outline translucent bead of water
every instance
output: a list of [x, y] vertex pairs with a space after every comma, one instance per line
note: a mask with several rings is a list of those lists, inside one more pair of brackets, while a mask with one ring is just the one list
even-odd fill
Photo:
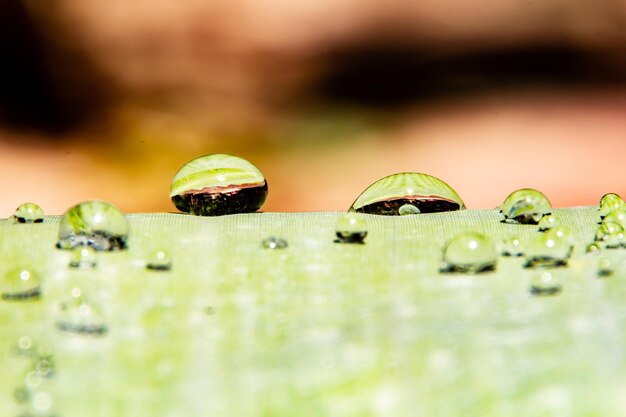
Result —
[[552, 207], [546, 196], [537, 190], [527, 188], [518, 190], [512, 193], [506, 198], [501, 207], [501, 212], [506, 223], [519, 224], [538, 224], [542, 217], [552, 212]]
[[530, 294], [537, 296], [544, 296], [555, 295], [561, 292], [562, 288], [562, 280], [560, 275], [554, 271], [541, 271], [532, 276], [530, 286]]
[[526, 264], [527, 267], [536, 268], [562, 266], [566, 266], [573, 250], [572, 244], [565, 238], [552, 231], [555, 229], [550, 230], [534, 238], [527, 247], [526, 254], [527, 261]]
[[560, 226], [560, 223], [556, 217], [556, 216], [555, 216], [551, 214], [547, 215], [544, 215], [538, 223], [538, 227], [539, 231], [544, 231]]
[[24, 203], [17, 208], [14, 214], [14, 218], [16, 222], [21, 223], [40, 223], [44, 221], [44, 213], [41, 207], [34, 203]]
[[152, 252], [148, 259], [146, 263], [146, 268], [150, 270], [157, 271], [169, 271], [172, 267], [172, 262], [170, 257], [165, 251], [161, 250], [157, 250]]
[[598, 210], [600, 214], [601, 218], [603, 218], [613, 211], [626, 208], [626, 204], [623, 200], [618, 194], [612, 193], [608, 193], [603, 196], [600, 201]]
[[439, 179], [423, 173], [407, 172], [387, 176], [373, 183], [361, 193], [351, 206], [350, 211], [369, 214], [386, 215], [398, 215], [452, 211], [464, 209], [465, 205], [454, 189]]
[[37, 299], [41, 296], [41, 286], [39, 277], [34, 271], [26, 269], [13, 269], [4, 274], [0, 283], [0, 292], [2, 299], [10, 301], [21, 301]]
[[348, 213], [339, 217], [335, 227], [337, 239], [337, 242], [342, 243], [363, 243], [367, 235], [367, 224], [363, 216], [356, 213]]
[[187, 163], [175, 174], [170, 189], [170, 199], [180, 211], [200, 216], [217, 216], [230, 214], [256, 212], [261, 207], [267, 198], [268, 188], [265, 178], [259, 169], [246, 160], [232, 155], [222, 154], [212, 154], [199, 157]]
[[501, 254], [504, 256], [518, 257], [523, 255], [524, 250], [524, 246], [521, 239], [518, 237], [511, 237], [503, 241]]
[[288, 243], [287, 241], [283, 239], [278, 237], [273, 236], [263, 240], [261, 244], [263, 248], [273, 250], [280, 249], [284, 249], [288, 247]]
[[126, 249], [129, 230], [128, 223], [123, 212], [112, 204], [102, 201], [87, 201], [74, 206], [67, 211], [62, 218], [59, 228], [59, 239], [56, 247], [63, 249], [73, 249], [80, 246], [90, 246], [97, 251], [110, 251]]
[[471, 274], [485, 272], [494, 270], [496, 266], [498, 255], [495, 245], [490, 238], [478, 233], [462, 233], [449, 240], [444, 248], [442, 265], [440, 271], [443, 272], [454, 272], [467, 273]]

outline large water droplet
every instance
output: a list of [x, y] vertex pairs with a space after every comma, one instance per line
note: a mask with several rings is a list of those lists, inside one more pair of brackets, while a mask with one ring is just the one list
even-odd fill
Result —
[[368, 233], [366, 222], [362, 216], [356, 213], [347, 213], [338, 218], [335, 229], [337, 238], [336, 242], [341, 243], [359, 244], [363, 243]]
[[129, 228], [128, 223], [123, 212], [112, 204], [101, 201], [89, 201], [73, 206], [63, 215], [59, 229], [59, 240], [56, 247], [63, 249], [72, 249], [79, 246], [90, 246], [99, 251], [123, 250], [127, 248], [128, 232]]
[[619, 223], [607, 221], [605, 217], [605, 221], [601, 223], [596, 232], [595, 239], [598, 242], [603, 242], [606, 248], [615, 248], [626, 247], [626, 242], [625, 231], [623, 227]]
[[167, 271], [171, 270], [172, 266], [172, 262], [169, 256], [166, 251], [161, 250], [157, 250], [152, 252], [147, 260], [146, 264], [146, 268], [150, 270], [157, 271]]
[[20, 301], [38, 299], [41, 294], [40, 280], [35, 272], [27, 269], [13, 269], [5, 273], [0, 284], [0, 290], [2, 299]]
[[561, 292], [562, 288], [562, 280], [559, 274], [553, 271], [542, 271], [535, 274], [531, 279], [530, 290], [531, 294], [538, 296], [544, 296], [555, 295]]
[[350, 211], [383, 215], [400, 215], [400, 208], [407, 204], [416, 207], [420, 213], [427, 213], [453, 211], [466, 208], [458, 194], [447, 184], [439, 179], [429, 175], [420, 173], [399, 173], [382, 178], [371, 185], [361, 194], [351, 206]]
[[84, 297], [80, 289], [76, 288], [72, 290], [72, 296], [63, 302], [59, 304], [59, 310], [56, 322], [56, 326], [59, 330], [72, 333], [91, 335], [102, 335], [106, 333], [108, 329], [104, 322], [98, 309]]
[[522, 224], [537, 224], [543, 216], [551, 213], [552, 208], [546, 196], [537, 190], [527, 188], [518, 190], [512, 193], [506, 198], [501, 207], [501, 212], [504, 216], [505, 223]]
[[527, 261], [525, 267], [538, 268], [561, 266], [566, 265], [571, 255], [573, 248], [571, 243], [568, 238], [558, 233], [557, 229], [551, 229], [534, 238], [528, 246], [526, 251]]
[[494, 244], [490, 238], [478, 233], [462, 233], [451, 239], [445, 246], [443, 254], [443, 262], [440, 271], [445, 272], [478, 273], [490, 271], [494, 270], [497, 262], [498, 253]]
[[518, 257], [523, 255], [524, 249], [524, 245], [522, 241], [519, 237], [514, 236], [504, 240], [502, 245], [502, 249], [501, 253], [503, 256], [507, 256]]
[[288, 247], [288, 243], [287, 241], [283, 239], [278, 237], [273, 236], [268, 238], [267, 238], [262, 241], [262, 246], [263, 248], [272, 250], [277, 249], [284, 249]]
[[600, 201], [599, 206], [599, 211], [601, 218], [603, 218], [613, 211], [622, 209], [626, 208], [626, 204], [623, 200], [618, 194], [612, 193], [608, 193], [603, 196]]
[[79, 268], [84, 269], [95, 268], [97, 265], [97, 260], [95, 252], [93, 248], [89, 246], [79, 246], [74, 248], [71, 259], [69, 265], [72, 268]]
[[14, 218], [16, 222], [21, 223], [39, 223], [43, 222], [44, 218], [44, 213], [40, 206], [34, 203], [24, 203], [17, 208], [14, 214]]
[[266, 199], [268, 191], [267, 183], [262, 173], [253, 165], [244, 159], [226, 154], [211, 154], [194, 159], [182, 167], [176, 174], [170, 187], [170, 197], [175, 206], [182, 212], [203, 216], [216, 216], [229, 214], [255, 212], [262, 206]]
[[556, 217], [556, 216], [550, 214], [548, 215], [544, 215], [538, 223], [538, 227], [539, 231], [547, 231], [548, 229], [552, 229], [557, 227], [560, 226], [560, 223]]

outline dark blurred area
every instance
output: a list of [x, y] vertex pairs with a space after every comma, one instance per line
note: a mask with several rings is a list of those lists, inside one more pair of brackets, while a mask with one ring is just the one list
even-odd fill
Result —
[[[4, 214], [27, 199], [37, 202], [50, 212], [59, 212], [80, 199], [104, 198], [132, 211], [173, 210], [166, 195], [170, 179], [183, 163], [203, 153], [232, 152], [253, 161], [267, 176], [271, 191], [266, 210], [343, 210], [371, 182], [392, 172], [419, 171], [439, 176], [455, 187], [471, 207], [494, 207], [514, 188], [530, 186], [544, 190], [557, 205], [592, 205], [605, 192], [626, 192], [617, 156], [626, 152], [626, 4], [616, 0], [602, 0], [591, 5], [581, 1], [517, 1], [505, 4], [451, 1], [446, 3], [394, 0], [384, 5], [372, 0], [345, 0], [298, 4], [271, 0], [258, 5], [236, 0], [226, 4], [193, 0], [158, 5], [146, 0], [108, 2], [60, 0], [48, 2], [7, 0], [0, 3], [0, 162], [6, 179], [21, 171], [21, 183], [9, 181], [2, 188]], [[552, 157], [533, 171], [528, 166]]]

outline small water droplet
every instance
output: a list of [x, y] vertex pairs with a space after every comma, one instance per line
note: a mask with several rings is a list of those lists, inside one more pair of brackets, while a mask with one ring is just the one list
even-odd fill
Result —
[[604, 243], [605, 247], [613, 249], [614, 248], [626, 247], [626, 242], [625, 231], [623, 227], [619, 224], [614, 222], [607, 221], [603, 221], [596, 231], [595, 241]]
[[542, 271], [537, 273], [531, 278], [530, 291], [531, 294], [537, 296], [545, 296], [556, 295], [562, 291], [562, 282], [560, 275], [553, 271]]
[[284, 249], [288, 247], [288, 243], [287, 241], [283, 239], [278, 237], [273, 236], [268, 238], [267, 238], [262, 241], [262, 247], [266, 249], [272, 249], [270, 250], [279, 249]]
[[337, 238], [336, 242], [339, 243], [358, 244], [362, 244], [367, 235], [367, 224], [363, 216], [356, 213], [348, 213], [341, 216], [337, 221], [335, 229]]
[[371, 185], [360, 195], [352, 205], [350, 210], [362, 213], [384, 215], [400, 215], [400, 208], [405, 205], [411, 205], [417, 208], [419, 213], [428, 213], [460, 210], [466, 207], [459, 196], [449, 185], [437, 178], [426, 174], [412, 173], [399, 173], [382, 178]]
[[157, 271], [167, 271], [171, 270], [172, 266], [172, 262], [169, 256], [166, 251], [161, 250], [157, 250], [151, 253], [146, 263], [146, 268], [150, 270]]
[[400, 207], [398, 211], [401, 216], [418, 214], [421, 212], [420, 211], [415, 205], [411, 204], [405, 204]]
[[504, 240], [502, 245], [502, 249], [501, 253], [503, 256], [507, 256], [516, 257], [523, 256], [524, 249], [524, 245], [519, 237], [514, 236]]
[[597, 275], [604, 278], [613, 275], [614, 271], [613, 265], [610, 259], [606, 257], [602, 257], [598, 259], [597, 266]]
[[501, 212], [504, 216], [505, 223], [520, 224], [537, 224], [543, 216], [551, 213], [552, 209], [550, 203], [544, 194], [537, 190], [528, 188], [518, 190], [512, 193], [506, 198], [501, 207]]
[[93, 248], [89, 246], [79, 246], [74, 248], [71, 259], [69, 265], [72, 268], [77, 268], [86, 269], [95, 268], [97, 265], [97, 260], [95, 252]]
[[548, 215], [544, 215], [538, 223], [538, 227], [539, 231], [546, 231], [549, 229], [555, 228], [560, 225], [560, 223], [556, 217], [555, 215], [550, 214]]
[[2, 299], [14, 301], [21, 301], [37, 299], [41, 296], [41, 290], [40, 281], [36, 273], [33, 271], [25, 269], [14, 269], [5, 273], [0, 284], [0, 291]]
[[443, 254], [443, 261], [440, 272], [480, 273], [494, 270], [497, 262], [498, 253], [494, 244], [490, 238], [478, 233], [462, 233], [449, 240], [445, 246]]
[[528, 246], [526, 251], [527, 261], [525, 266], [532, 268], [540, 268], [560, 266], [566, 266], [573, 249], [573, 247], [569, 240], [561, 234], [555, 229], [551, 229], [534, 238]]
[[18, 339], [17, 345], [18, 353], [23, 354], [28, 354], [31, 352], [31, 348], [33, 347], [32, 339], [28, 336], [20, 336]]
[[230, 214], [255, 212], [262, 206], [266, 199], [268, 191], [267, 183], [264, 176], [256, 167], [246, 160], [235, 156], [224, 154], [211, 154], [194, 159], [183, 166], [176, 174], [172, 182], [170, 190], [170, 197], [175, 206], [183, 212], [201, 216], [216, 216]]
[[73, 249], [79, 246], [90, 246], [99, 251], [109, 251], [127, 249], [127, 243], [129, 226], [124, 214], [121, 210], [109, 203], [101, 201], [88, 201], [74, 206], [65, 213], [61, 221], [59, 229], [59, 240], [56, 246], [61, 249]]
[[66, 332], [87, 335], [104, 335], [108, 330], [97, 307], [87, 300], [79, 289], [74, 289], [70, 298], [59, 304], [58, 316], [56, 322], [56, 327], [60, 330]]
[[618, 194], [612, 193], [608, 193], [603, 196], [600, 201], [599, 205], [599, 209], [600, 217], [603, 218], [613, 211], [622, 209], [626, 208], [626, 204], [623, 200]]
[[14, 218], [16, 222], [21, 223], [39, 223], [43, 222], [44, 218], [44, 213], [40, 206], [34, 203], [24, 203], [17, 208], [14, 214]]
[[598, 243], [594, 242], [591, 243], [586, 246], [585, 252], [592, 254], [596, 254], [600, 253], [601, 249], [602, 249], [600, 245]]
[[617, 223], [626, 229], [626, 209], [619, 209], [611, 212], [605, 216], [602, 222], [611, 223]]

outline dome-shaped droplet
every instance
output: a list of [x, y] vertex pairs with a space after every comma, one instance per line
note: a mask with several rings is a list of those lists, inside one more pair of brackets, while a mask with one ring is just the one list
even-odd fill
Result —
[[95, 252], [93, 248], [89, 246], [79, 246], [74, 248], [72, 253], [72, 257], [68, 265], [72, 268], [79, 268], [84, 269], [95, 268], [97, 265], [97, 260]]
[[79, 246], [90, 246], [99, 251], [108, 251], [126, 249], [129, 229], [128, 223], [123, 212], [112, 204], [102, 201], [88, 201], [74, 206], [65, 213], [61, 221], [59, 229], [59, 240], [56, 247], [63, 249], [72, 249]]
[[608, 193], [603, 196], [600, 201], [599, 206], [599, 211], [601, 218], [603, 218], [613, 211], [622, 209], [626, 208], [626, 204], [623, 200], [618, 194], [612, 193]]
[[170, 187], [170, 197], [175, 206], [182, 212], [203, 216], [216, 216], [230, 214], [255, 212], [262, 206], [266, 199], [268, 191], [267, 183], [262, 173], [253, 165], [244, 159], [226, 154], [211, 154], [194, 159], [182, 167], [176, 174]]
[[270, 236], [272, 237], [267, 238], [262, 241], [261, 245], [263, 248], [272, 250], [277, 249], [284, 249], [288, 247], [288, 242], [284, 239], [274, 236]]
[[573, 248], [569, 239], [561, 235], [554, 229], [550, 229], [536, 237], [531, 241], [526, 250], [526, 256], [527, 258], [526, 267], [537, 268], [560, 266], [566, 265], [571, 255]]
[[421, 213], [428, 213], [460, 210], [466, 208], [458, 194], [447, 184], [439, 179], [429, 175], [420, 173], [399, 173], [382, 178], [371, 185], [355, 200], [351, 207], [350, 211], [382, 215], [400, 215], [400, 208], [407, 204], [415, 206]]
[[619, 223], [607, 221], [606, 220], [601, 223], [596, 232], [595, 239], [598, 242], [603, 242], [606, 248], [618, 248], [626, 245], [626, 241], [625, 232], [624, 228]]
[[617, 223], [623, 227], [625, 230], [626, 228], [626, 209], [619, 209], [611, 212], [605, 216], [602, 222], [605, 223]]
[[612, 261], [608, 258], [603, 256], [598, 259], [597, 264], [597, 275], [604, 278], [613, 275], [614, 271], [614, 267]]
[[356, 213], [348, 213], [341, 216], [337, 221], [335, 229], [338, 243], [354, 243], [358, 244], [363, 243], [367, 235], [367, 224], [363, 216]]
[[522, 240], [518, 237], [514, 236], [504, 240], [502, 245], [502, 249], [501, 254], [504, 256], [510, 256], [515, 257], [522, 256], [524, 251], [524, 246]]
[[17, 208], [14, 214], [14, 218], [16, 222], [21, 223], [39, 223], [43, 222], [44, 218], [44, 213], [41, 207], [34, 203], [24, 203]]
[[498, 253], [494, 244], [490, 238], [478, 233], [462, 233], [451, 239], [445, 246], [443, 254], [443, 262], [441, 268], [441, 272], [479, 273], [494, 270], [497, 262]]
[[546, 196], [537, 190], [528, 188], [518, 190], [512, 193], [506, 198], [501, 207], [501, 212], [504, 216], [505, 223], [524, 224], [538, 224], [542, 217], [552, 212], [552, 208]]
[[562, 288], [562, 280], [560, 274], [555, 271], [540, 271], [531, 277], [530, 290], [531, 294], [538, 296], [555, 295], [561, 292]]
[[551, 214], [547, 214], [549, 215], [544, 215], [538, 223], [538, 227], [539, 231], [545, 231], [549, 229], [552, 229], [558, 226], [560, 226], [560, 223], [556, 217], [557, 216], [555, 216]]
[[2, 299], [19, 301], [36, 299], [40, 297], [41, 293], [41, 288], [40, 281], [36, 273], [33, 271], [25, 269], [13, 269], [4, 274], [0, 283], [0, 291]]
[[72, 333], [90, 335], [102, 335], [106, 333], [108, 329], [104, 322], [98, 309], [84, 297], [80, 289], [74, 287], [71, 297], [59, 304], [59, 309], [56, 321], [56, 327], [60, 330]]
[[586, 253], [595, 254], [601, 253], [600, 252], [602, 248], [597, 242], [593, 242], [589, 244], [588, 244], [585, 249]]
[[150, 270], [157, 271], [169, 271], [172, 267], [172, 262], [170, 257], [166, 251], [162, 250], [156, 250], [150, 254], [147, 260], [146, 264], [146, 268]]

